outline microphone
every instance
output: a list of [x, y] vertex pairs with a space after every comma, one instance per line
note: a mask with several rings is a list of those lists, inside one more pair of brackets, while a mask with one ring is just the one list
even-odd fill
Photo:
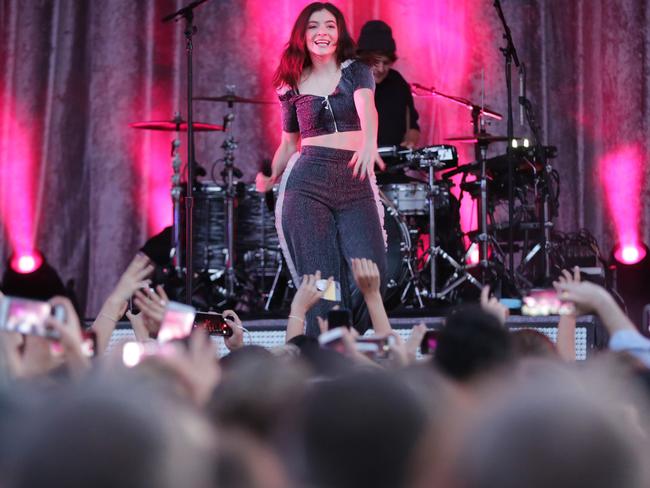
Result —
[[272, 163], [270, 159], [266, 158], [261, 161], [261, 162], [259, 166], [259, 170], [264, 176], [269, 177], [272, 175]]
[[[270, 159], [264, 158], [261, 162], [259, 166], [259, 171], [266, 177], [270, 177], [272, 174], [272, 163]], [[275, 209], [275, 195], [272, 189], [264, 193], [264, 197], [266, 205], [269, 211], [273, 213]]]

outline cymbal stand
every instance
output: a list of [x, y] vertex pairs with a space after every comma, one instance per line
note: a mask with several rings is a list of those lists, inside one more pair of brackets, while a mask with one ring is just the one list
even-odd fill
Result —
[[172, 185], [171, 194], [173, 205], [172, 240], [172, 264], [177, 273], [182, 269], [181, 257], [181, 196], [182, 192], [181, 179], [181, 174], [180, 170], [182, 165], [179, 148], [182, 143], [178, 137], [172, 141], [171, 145], [173, 173], [171, 179]]
[[[458, 262], [438, 245], [436, 243], [435, 197], [439, 194], [440, 188], [435, 181], [434, 170], [444, 168], [444, 163], [441, 163], [435, 155], [431, 155], [432, 157], [423, 158], [419, 160], [419, 166], [428, 168], [427, 194], [429, 217], [429, 249], [427, 250], [429, 262], [430, 282], [430, 288], [427, 293], [430, 299], [443, 299], [456, 288], [466, 281], [468, 281], [476, 286], [480, 289], [482, 286], [471, 274], [466, 271], [464, 266]], [[442, 291], [438, 292], [436, 283], [437, 267], [436, 259], [438, 256], [447, 261], [454, 269], [454, 274], [447, 280]]]
[[[240, 178], [242, 173], [234, 164], [235, 157], [234, 154], [238, 146], [237, 142], [232, 133], [228, 131], [230, 123], [234, 120], [235, 116], [231, 110], [224, 118], [224, 129], [228, 134], [228, 136], [221, 146], [224, 150], [224, 169], [221, 173], [226, 186], [225, 192], [226, 214], [226, 226], [227, 250], [225, 275], [226, 283], [226, 293], [228, 298], [233, 298], [235, 294], [235, 288], [237, 284], [237, 280], [234, 265], [235, 247], [234, 238], [235, 229], [234, 222], [234, 204], [236, 195], [235, 178]], [[232, 110], [233, 106], [233, 102], [228, 102], [228, 107]]]
[[193, 97], [193, 37], [198, 28], [194, 25], [194, 9], [206, 0], [198, 0], [163, 18], [163, 23], [182, 18], [186, 20], [184, 33], [186, 41], [187, 71], [187, 103], [188, 143], [187, 172], [187, 187], [185, 199], [185, 209], [186, 213], [185, 230], [186, 234], [185, 253], [186, 268], [185, 295], [186, 303], [191, 305], [193, 290], [193, 263], [192, 259], [193, 247], [193, 237], [192, 233], [194, 166], [195, 162], [194, 153], [194, 125], [192, 101]]

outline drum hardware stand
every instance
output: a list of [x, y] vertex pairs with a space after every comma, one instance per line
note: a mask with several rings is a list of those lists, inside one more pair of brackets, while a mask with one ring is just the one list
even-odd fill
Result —
[[[430, 280], [430, 288], [427, 294], [430, 299], [440, 299], [444, 298], [452, 291], [466, 281], [468, 281], [476, 286], [480, 289], [482, 286], [471, 274], [466, 271], [464, 266], [459, 263], [451, 256], [443, 250], [440, 246], [436, 245], [436, 239], [435, 198], [438, 194], [440, 189], [436, 183], [434, 177], [434, 170], [440, 168], [441, 164], [436, 157], [428, 158], [419, 159], [419, 166], [428, 168], [428, 188], [427, 197], [429, 209], [429, 248], [427, 252], [429, 261]], [[455, 270], [453, 275], [447, 281], [443, 290], [438, 293], [436, 282], [437, 269], [436, 258], [439, 256], [447, 261]], [[421, 304], [420, 293], [416, 293]]]
[[181, 174], [180, 170], [182, 165], [179, 148], [181, 144], [180, 138], [176, 138], [171, 142], [172, 162], [173, 173], [171, 179], [172, 185], [171, 194], [173, 205], [172, 240], [172, 245], [171, 254], [173, 268], [179, 273], [182, 267], [181, 258], [181, 195], [182, 191], [181, 180]]
[[[236, 195], [235, 178], [240, 178], [242, 173], [234, 164], [234, 153], [238, 145], [231, 132], [221, 146], [224, 150], [224, 169], [221, 174], [226, 185], [225, 195], [226, 211], [226, 231], [227, 239], [225, 279], [226, 279], [226, 292], [227, 298], [233, 298], [235, 295], [235, 288], [237, 284], [237, 280], [234, 265], [234, 203]], [[224, 131], [228, 132], [228, 127], [235, 117], [234, 113], [230, 112], [224, 118]], [[234, 103], [229, 101], [228, 106], [231, 110]]]
[[187, 304], [192, 304], [193, 286], [193, 269], [192, 265], [193, 243], [192, 229], [193, 193], [194, 176], [193, 172], [195, 160], [194, 155], [194, 131], [193, 104], [193, 36], [197, 31], [197, 27], [193, 24], [194, 16], [194, 9], [207, 0], [196, 0], [187, 6], [163, 18], [163, 23], [184, 18], [186, 22], [184, 33], [186, 40], [187, 66], [187, 116], [188, 130], [187, 185], [185, 200], [186, 221], [185, 222], [186, 240], [185, 244], [186, 290], [185, 300]]
[[509, 227], [508, 242], [509, 246], [508, 265], [511, 280], [514, 282], [514, 254], [513, 249], [514, 233], [514, 229], [512, 225], [512, 218], [514, 211], [514, 195], [513, 191], [514, 181], [514, 156], [511, 143], [514, 137], [514, 123], [512, 99], [512, 65], [513, 61], [517, 68], [521, 69], [521, 65], [513, 41], [510, 29], [506, 21], [501, 5], [500, 0], [494, 0], [493, 4], [502, 23], [504, 31], [503, 37], [506, 41], [506, 47], [500, 49], [504, 56], [505, 60], [505, 73], [507, 93], [507, 131], [508, 145], [507, 149], [508, 163], [508, 181]]

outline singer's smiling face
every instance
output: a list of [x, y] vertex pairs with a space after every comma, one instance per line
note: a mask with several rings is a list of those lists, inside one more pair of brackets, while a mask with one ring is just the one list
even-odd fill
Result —
[[309, 19], [305, 35], [305, 40], [308, 51], [311, 55], [322, 56], [333, 55], [336, 51], [339, 34], [337, 22], [333, 14], [327, 10], [323, 9], [312, 13]]

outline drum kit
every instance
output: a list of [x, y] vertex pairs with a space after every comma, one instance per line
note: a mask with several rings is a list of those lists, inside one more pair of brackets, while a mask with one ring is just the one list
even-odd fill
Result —
[[[478, 291], [490, 278], [483, 272], [503, 257], [503, 234], [508, 225], [501, 217], [506, 183], [504, 179], [505, 155], [459, 166], [456, 146], [436, 145], [412, 149], [397, 147], [379, 147], [379, 154], [389, 163], [387, 171], [380, 175], [380, 197], [385, 213], [384, 225], [387, 235], [387, 267], [385, 304], [390, 309], [399, 306], [424, 307], [432, 300], [454, 301], [466, 283]], [[210, 289], [210, 298], [204, 300], [217, 306], [231, 305], [247, 311], [268, 310], [285, 307], [293, 286], [284, 263], [274, 222], [274, 204], [277, 187], [267, 194], [257, 192], [254, 185], [236, 181], [243, 175], [234, 164], [237, 143], [228, 128], [234, 117], [231, 110], [224, 118], [224, 125], [194, 122], [195, 132], [225, 132], [227, 136], [223, 145], [225, 169], [221, 174], [223, 181], [194, 181], [192, 261], [197, 288]], [[177, 115], [171, 120], [138, 122], [130, 125], [137, 129], [175, 132], [178, 136], [171, 142], [173, 171], [171, 193], [174, 215], [171, 231], [170, 267], [178, 276], [184, 273], [183, 205], [184, 189], [182, 182], [179, 133], [187, 131], [189, 125]], [[521, 148], [517, 150], [516, 187], [519, 202], [516, 222], [519, 240], [527, 241], [534, 230], [540, 228], [535, 212], [535, 203], [528, 200], [538, 189], [539, 165], [532, 150]], [[479, 223], [483, 207], [486, 213], [485, 226], [464, 235], [460, 227], [459, 201], [452, 193], [454, 175], [462, 175], [460, 189], [479, 201]], [[227, 104], [231, 108], [236, 104], [264, 104], [273, 102], [238, 96], [231, 89], [228, 94], [215, 97], [195, 97], [195, 99]], [[468, 254], [463, 239], [467, 237], [475, 242], [488, 244], [483, 265], [467, 263]], [[448, 138], [448, 142], [487, 145], [505, 138], [479, 134], [473, 136]], [[520, 247], [530, 254], [531, 244], [526, 242]], [[477, 181], [466, 181], [470, 175], [478, 175]]]

